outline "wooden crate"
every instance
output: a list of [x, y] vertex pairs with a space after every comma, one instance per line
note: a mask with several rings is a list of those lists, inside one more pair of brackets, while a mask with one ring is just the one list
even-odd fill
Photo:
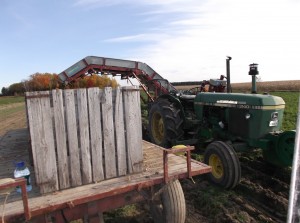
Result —
[[29, 126], [34, 167], [36, 175], [36, 181], [41, 193], [46, 193], [77, 186], [83, 185], [133, 173], [141, 172], [143, 168], [142, 135], [139, 87], [123, 87], [118, 89], [106, 88], [102, 90], [98, 88], [57, 90], [37, 92], [26, 92], [26, 102], [28, 121]]

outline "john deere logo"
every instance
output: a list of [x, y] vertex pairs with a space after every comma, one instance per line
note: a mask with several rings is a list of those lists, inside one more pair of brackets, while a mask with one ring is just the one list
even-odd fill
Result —
[[269, 126], [272, 127], [279, 125], [278, 124], [278, 112], [273, 112], [271, 115], [271, 119], [269, 123]]
[[278, 112], [273, 112], [271, 115], [271, 120], [277, 120], [278, 118]]

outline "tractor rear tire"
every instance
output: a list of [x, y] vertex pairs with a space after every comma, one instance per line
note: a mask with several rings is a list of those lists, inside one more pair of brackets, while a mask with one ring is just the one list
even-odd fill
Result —
[[237, 155], [232, 146], [224, 142], [220, 141], [215, 141], [208, 145], [204, 154], [204, 162], [212, 167], [212, 172], [208, 174], [208, 177], [211, 182], [220, 186], [226, 189], [231, 189], [235, 187], [240, 181], [241, 177], [241, 169], [239, 160]]
[[160, 146], [167, 148], [172, 146], [172, 141], [180, 139], [184, 135], [183, 126], [183, 121], [180, 115], [180, 109], [175, 106], [175, 103], [170, 102], [166, 99], [158, 99], [151, 107], [149, 114], [149, 124], [148, 128], [151, 142]]
[[162, 223], [160, 222], [169, 223], [183, 223], [185, 222], [186, 214], [186, 207], [184, 194], [180, 183], [178, 180], [176, 180], [164, 186], [167, 188], [163, 188], [163, 192], [155, 198], [151, 204], [150, 202], [150, 211], [152, 215], [153, 219], [155, 223]]

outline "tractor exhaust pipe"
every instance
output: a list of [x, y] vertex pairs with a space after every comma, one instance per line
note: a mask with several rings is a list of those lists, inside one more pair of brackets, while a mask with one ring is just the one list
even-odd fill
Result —
[[229, 56], [227, 56], [226, 63], [226, 71], [227, 87], [227, 93], [231, 93], [232, 92], [231, 90], [230, 75], [230, 60], [233, 58]]
[[249, 75], [253, 76], [252, 77], [252, 92], [250, 93], [255, 94], [257, 93], [256, 80], [256, 75], [258, 75], [259, 74], [258, 69], [258, 64], [252, 63], [254, 64], [250, 64]]

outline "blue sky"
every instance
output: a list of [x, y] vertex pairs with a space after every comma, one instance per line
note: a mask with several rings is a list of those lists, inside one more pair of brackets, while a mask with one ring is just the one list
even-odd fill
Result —
[[250, 81], [248, 74], [249, 64], [254, 62], [259, 64], [260, 77], [263, 81], [280, 80], [300, 80], [300, 0], [294, 0], [154, 0], [1, 0], [0, 15], [0, 25], [1, 29], [0, 38], [0, 88], [26, 79], [35, 72], [42, 72], [59, 73], [81, 59], [90, 55], [142, 61], [148, 64], [162, 76], [170, 81], [193, 81], [219, 77], [220, 74], [225, 74], [225, 60], [227, 55], [232, 56], [231, 69], [231, 82], [243, 82]]

